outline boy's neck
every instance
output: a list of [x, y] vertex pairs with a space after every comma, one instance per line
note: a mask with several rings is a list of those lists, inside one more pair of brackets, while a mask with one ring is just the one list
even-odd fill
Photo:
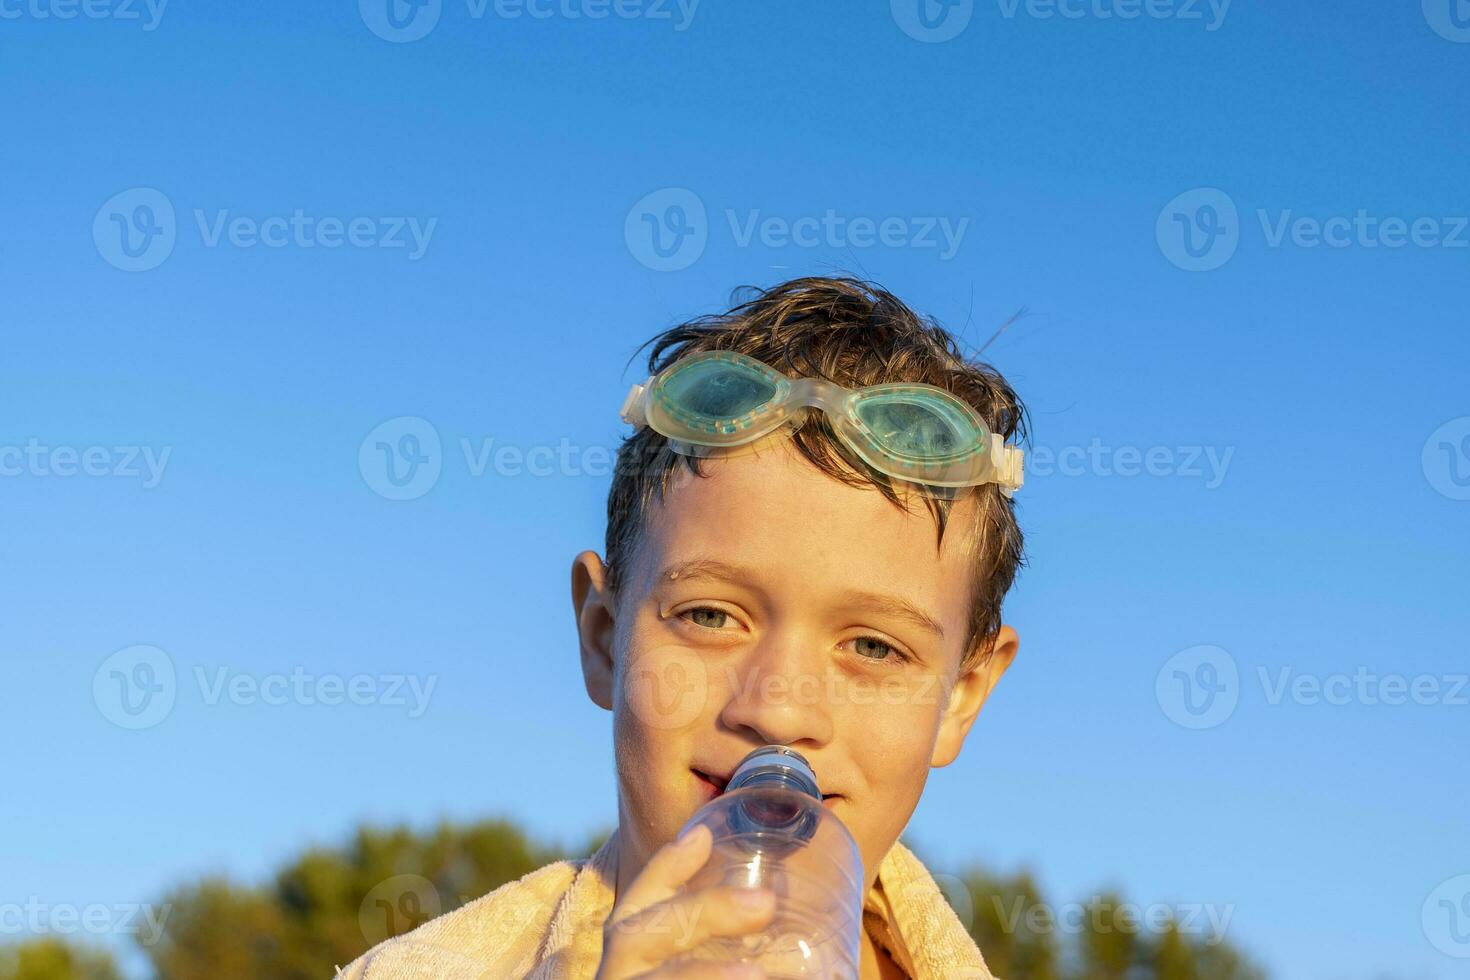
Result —
[[876, 943], [869, 932], [865, 928], [862, 932], [861, 944], [860, 980], [909, 980], [906, 973], [896, 963], [882, 946]]

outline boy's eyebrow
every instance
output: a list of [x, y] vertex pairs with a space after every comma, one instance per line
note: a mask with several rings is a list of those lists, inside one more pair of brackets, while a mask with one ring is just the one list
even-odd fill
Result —
[[[899, 597], [870, 591], [854, 590], [841, 594], [840, 599], [845, 605], [866, 607], [887, 615], [904, 620], [916, 627], [943, 639], [945, 635], [943, 627], [936, 619], [912, 603]], [[713, 579], [734, 582], [750, 580], [750, 573], [744, 568], [714, 559], [694, 558], [669, 564], [659, 574], [657, 581]]]
[[686, 580], [713, 579], [728, 581], [738, 581], [747, 579], [750, 575], [746, 569], [713, 559], [703, 558], [694, 558], [669, 564], [657, 576], [656, 582], [682, 579]]
[[881, 613], [901, 619], [920, 629], [931, 633], [941, 640], [945, 637], [943, 626], [934, 618], [912, 603], [899, 597], [885, 594], [865, 591], [849, 591], [841, 597], [848, 604], [869, 607]]

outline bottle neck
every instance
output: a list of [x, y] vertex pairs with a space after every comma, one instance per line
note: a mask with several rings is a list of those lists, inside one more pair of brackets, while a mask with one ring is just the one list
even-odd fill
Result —
[[752, 786], [785, 788], [806, 794], [820, 801], [821, 793], [813, 769], [799, 753], [783, 746], [766, 746], [751, 752], [737, 768], [726, 788], [726, 792]]

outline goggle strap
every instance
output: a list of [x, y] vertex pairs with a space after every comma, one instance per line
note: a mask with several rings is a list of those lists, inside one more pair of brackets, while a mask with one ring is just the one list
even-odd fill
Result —
[[642, 384], [634, 383], [630, 389], [619, 412], [620, 417], [624, 422], [637, 426], [646, 425], [645, 394], [652, 378]]
[[1002, 492], [1009, 498], [1022, 486], [1024, 480], [1023, 459], [1023, 451], [1018, 447], [1006, 445], [1002, 435], [995, 433], [990, 433], [990, 460]]

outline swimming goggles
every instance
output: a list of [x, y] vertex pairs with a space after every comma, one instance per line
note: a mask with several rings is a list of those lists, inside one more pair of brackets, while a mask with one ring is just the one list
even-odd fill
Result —
[[997, 483], [1008, 498], [1023, 484], [1022, 449], [1006, 445], [1002, 436], [991, 432], [973, 407], [940, 387], [916, 383], [892, 383], [851, 389], [817, 378], [790, 378], [755, 358], [733, 351], [706, 351], [680, 359], [631, 389], [619, 413], [625, 423], [650, 427], [667, 438], [673, 451], [699, 457], [738, 455], [753, 450], [753, 443], [783, 427], [796, 431], [814, 408], [824, 411], [837, 434], [864, 462], [890, 477], [940, 487], [961, 487]]

